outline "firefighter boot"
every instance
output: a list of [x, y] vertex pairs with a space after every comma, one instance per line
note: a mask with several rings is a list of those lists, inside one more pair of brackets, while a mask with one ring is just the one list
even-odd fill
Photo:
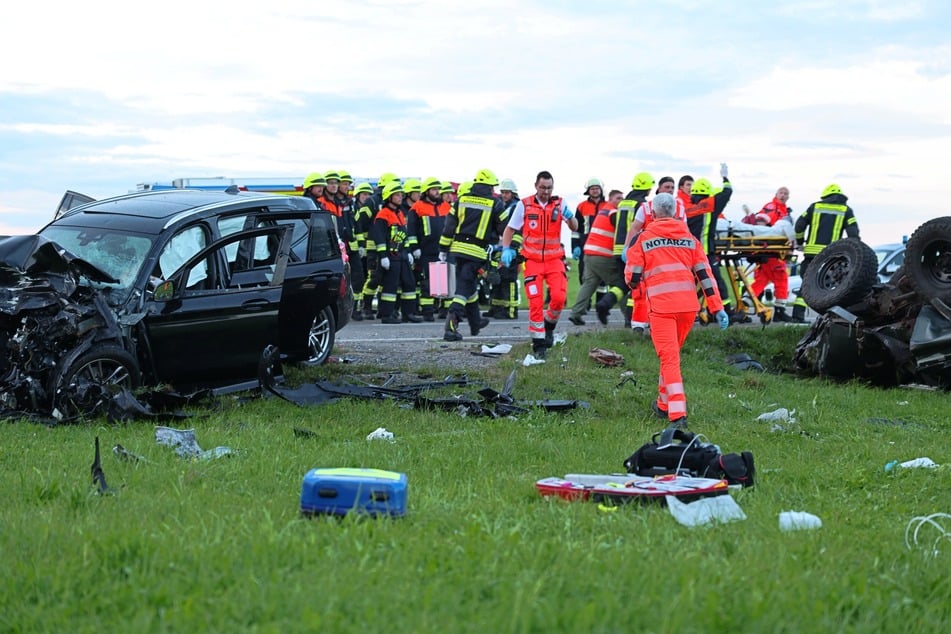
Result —
[[460, 341], [464, 338], [458, 331], [460, 320], [458, 315], [452, 311], [448, 311], [445, 324], [444, 337], [444, 341]]
[[489, 319], [481, 316], [479, 310], [479, 305], [475, 302], [467, 304], [466, 309], [467, 317], [470, 329], [471, 336], [477, 336], [481, 330], [487, 326], [490, 322]]
[[551, 348], [554, 344], [553, 337], [555, 328], [557, 324], [556, 322], [552, 322], [546, 319], [545, 318], [544, 323], [545, 331], [544, 342], [545, 348]]
[[546, 357], [548, 345], [547, 347], [543, 339], [532, 339], [532, 355], [537, 359], [544, 360]]
[[352, 321], [363, 321], [364, 317], [360, 304], [361, 302], [356, 302], [354, 305], [351, 316]]
[[772, 321], [777, 322], [789, 322], [793, 320], [786, 312], [785, 307], [781, 306], [776, 306], [774, 312]]
[[375, 314], [372, 307], [374, 296], [373, 294], [369, 294], [364, 296], [363, 301], [363, 318], [371, 320], [375, 318]]
[[792, 322], [797, 323], [805, 323], [805, 307], [797, 304], [793, 306]]
[[599, 321], [604, 325], [608, 325], [608, 318], [611, 308], [613, 307], [617, 300], [616, 296], [612, 293], [605, 293], [597, 302], [595, 306]]

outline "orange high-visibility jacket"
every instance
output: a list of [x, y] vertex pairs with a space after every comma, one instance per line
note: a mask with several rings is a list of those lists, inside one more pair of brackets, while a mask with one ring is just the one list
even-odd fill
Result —
[[561, 242], [561, 233], [562, 223], [561, 214], [555, 211], [556, 202], [565, 203], [560, 200], [550, 199], [546, 205], [542, 205], [535, 196], [530, 196], [521, 200], [524, 206], [524, 221], [522, 229], [523, 242], [520, 254], [527, 260], [542, 262], [564, 258], [564, 248]]
[[699, 242], [691, 233], [683, 221], [675, 218], [661, 218], [653, 220], [627, 252], [627, 263], [625, 267], [625, 278], [632, 289], [642, 282], [652, 312], [663, 313], [696, 312], [700, 307], [696, 292], [696, 286], [698, 282], [703, 290], [709, 310], [714, 313], [724, 309], [706, 256]]
[[616, 220], [618, 211], [616, 207], [608, 203], [596, 214], [583, 249], [583, 254], [608, 257], [613, 257], [614, 237]]

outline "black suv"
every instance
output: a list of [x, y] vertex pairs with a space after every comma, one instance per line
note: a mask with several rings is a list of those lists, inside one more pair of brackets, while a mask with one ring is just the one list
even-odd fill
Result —
[[116, 387], [169, 384], [181, 389], [239, 384], [255, 379], [262, 352], [268, 344], [278, 345], [284, 361], [324, 363], [334, 345], [335, 333], [349, 321], [353, 305], [348, 262], [337, 233], [334, 217], [301, 197], [230, 191], [220, 192], [173, 190], [137, 193], [86, 203], [62, 213], [35, 236], [0, 238], [0, 410], [45, 410], [57, 417], [90, 410]]

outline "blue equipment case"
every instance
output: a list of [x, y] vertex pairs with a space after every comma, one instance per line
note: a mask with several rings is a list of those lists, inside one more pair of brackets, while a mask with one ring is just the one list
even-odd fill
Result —
[[351, 512], [373, 516], [385, 515], [399, 518], [406, 514], [407, 476], [403, 473], [369, 468], [313, 468], [304, 475], [300, 504], [302, 513], [306, 515], [326, 514], [344, 516]]

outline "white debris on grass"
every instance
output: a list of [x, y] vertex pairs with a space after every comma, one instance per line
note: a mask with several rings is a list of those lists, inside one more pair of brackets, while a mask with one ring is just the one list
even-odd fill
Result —
[[394, 434], [382, 427], [381, 426], [366, 436], [366, 441], [378, 440], [395, 441]]
[[798, 530], [812, 530], [821, 528], [822, 522], [820, 518], [807, 512], [801, 511], [784, 511], [779, 514], [779, 527], [781, 531], [788, 532]]
[[908, 549], [923, 548], [929, 546], [924, 541], [924, 534], [919, 535], [924, 527], [934, 528], [938, 535], [930, 545], [930, 553], [933, 557], [939, 555], [938, 545], [942, 540], [951, 539], [951, 514], [945, 513], [934, 513], [929, 515], [913, 517], [907, 524], [905, 532], [905, 544]]
[[530, 353], [528, 353], [522, 362], [522, 365], [526, 367], [534, 365], [542, 364], [546, 363], [544, 359], [538, 359]]
[[494, 346], [490, 346], [483, 344], [481, 347], [481, 354], [487, 354], [502, 355], [506, 354], [510, 352], [512, 348], [511, 344], [498, 344]]
[[717, 523], [724, 523], [746, 519], [746, 515], [730, 495], [720, 495], [712, 497], [705, 497], [688, 504], [681, 501], [674, 496], [666, 496], [665, 499], [671, 515], [682, 525], [689, 527], [702, 526]]

